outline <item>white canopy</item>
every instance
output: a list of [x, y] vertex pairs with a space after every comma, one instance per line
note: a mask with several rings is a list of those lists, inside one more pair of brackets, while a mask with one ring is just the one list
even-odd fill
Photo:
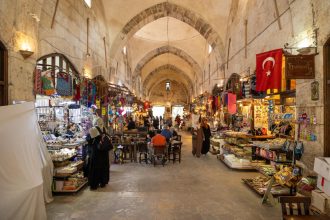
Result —
[[0, 107], [0, 199], [0, 213], [1, 219], [29, 219], [38, 220], [47, 218], [44, 199], [47, 202], [52, 201], [51, 194], [52, 171], [53, 167], [51, 160], [44, 144], [38, 124], [34, 107], [34, 103], [25, 103], [23, 104]]

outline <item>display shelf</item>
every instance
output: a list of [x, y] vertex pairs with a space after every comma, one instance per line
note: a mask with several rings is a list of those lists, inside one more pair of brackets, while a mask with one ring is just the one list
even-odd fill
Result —
[[295, 138], [289, 135], [285, 135], [280, 133], [276, 135], [280, 136], [278, 137], [286, 138], [287, 139], [294, 140]]
[[69, 157], [67, 157], [61, 160], [53, 160], [52, 159], [53, 163], [60, 163], [71, 159], [79, 155], [77, 153]]
[[256, 170], [263, 175], [266, 176], [270, 177], [274, 175], [275, 174], [269, 174], [264, 171], [259, 167], [261, 166], [254, 166], [255, 170]]
[[76, 189], [74, 190], [53, 190], [54, 193], [76, 193], [77, 192], [85, 186], [88, 182], [87, 180]]
[[[54, 177], [61, 178], [65, 178], [70, 176], [76, 173], [83, 168], [84, 162], [85, 161], [79, 161], [79, 163], [73, 162], [72, 163], [62, 167], [59, 167], [55, 168], [54, 173]], [[57, 173], [57, 169], [58, 170], [62, 168], [67, 166], [77, 167], [76, 168], [76, 170], [70, 173]], [[75, 165], [71, 165], [75, 163], [76, 163]]]
[[[229, 146], [236, 147], [232, 145], [225, 144], [222, 148], [222, 149], [230, 154], [232, 154], [239, 158], [250, 159], [251, 157], [251, 155], [241, 155], [229, 148], [231, 147]], [[252, 155], [252, 152], [251, 153]]]
[[270, 135], [263, 135], [259, 136], [253, 135], [246, 135], [246, 138], [257, 139], [273, 139], [277, 137]]
[[[285, 196], [292, 196], [292, 194], [290, 194], [290, 188], [279, 186], [274, 186], [276, 187], [272, 187], [271, 193], [274, 197]], [[253, 185], [252, 183], [252, 179], [245, 179], [243, 178], [242, 180], [245, 185], [250, 189], [261, 197], [263, 197], [265, 193], [260, 190]], [[264, 187], [265, 189], [266, 192], [266, 187]]]
[[250, 171], [255, 171], [255, 170], [252, 166], [248, 167], [236, 167], [230, 166], [232, 165], [228, 163], [223, 156], [222, 157], [221, 155], [217, 158], [224, 163], [228, 168], [235, 170]]
[[254, 154], [257, 156], [273, 162], [278, 163], [290, 164], [293, 162], [290, 160], [283, 161], [275, 160], [271, 159], [256, 153]]

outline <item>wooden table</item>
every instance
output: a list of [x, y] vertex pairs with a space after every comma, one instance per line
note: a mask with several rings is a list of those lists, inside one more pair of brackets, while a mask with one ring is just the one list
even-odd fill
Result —
[[330, 218], [329, 216], [323, 215], [306, 215], [302, 216], [284, 216], [283, 219], [286, 220], [329, 220]]

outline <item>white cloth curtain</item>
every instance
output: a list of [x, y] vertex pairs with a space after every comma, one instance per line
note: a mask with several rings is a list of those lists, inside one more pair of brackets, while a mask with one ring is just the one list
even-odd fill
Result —
[[49, 159], [38, 127], [36, 115], [34, 107], [34, 103], [23, 103], [23, 104], [0, 107], [0, 185], [0, 218], [4, 220], [11, 219], [15, 219], [38, 220], [47, 218], [44, 199], [43, 174], [47, 177], [48, 185], [51, 181], [49, 177], [50, 172], [49, 167], [45, 166], [46, 162]]

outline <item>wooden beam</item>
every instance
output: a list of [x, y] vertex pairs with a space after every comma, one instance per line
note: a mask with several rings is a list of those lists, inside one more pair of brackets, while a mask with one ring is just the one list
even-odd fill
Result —
[[87, 56], [89, 56], [89, 18], [87, 18]]
[[245, 26], [245, 58], [247, 58], [247, 28], [248, 20], [245, 20], [244, 24]]
[[276, 18], [278, 23], [279, 29], [280, 31], [282, 29], [280, 19], [278, 7], [277, 2], [277, 0], [273, 0], [275, 6]]
[[59, 2], [59, 0], [56, 0], [55, 8], [52, 19], [51, 25], [51, 29], [52, 29], [54, 24], [55, 18], [56, 15]]
[[230, 48], [231, 42], [231, 38], [229, 38], [228, 45], [227, 58], [227, 62], [226, 60], [227, 66], [227, 68], [228, 70], [229, 62]]
[[107, 54], [106, 41], [104, 36], [103, 39], [104, 46], [105, 56], [105, 63], [107, 69]]

